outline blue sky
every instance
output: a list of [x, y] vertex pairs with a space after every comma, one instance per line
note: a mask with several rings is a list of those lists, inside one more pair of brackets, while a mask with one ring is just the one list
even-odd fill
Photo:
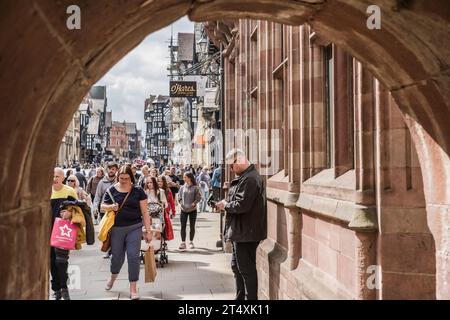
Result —
[[[169, 84], [166, 69], [169, 63], [169, 48], [168, 48], [171, 32], [171, 25], [150, 35], [138, 46], [130, 52], [109, 71], [96, 85], [107, 85], [108, 110], [112, 110], [113, 121], [123, 121], [136, 122], [139, 130], [144, 128], [144, 116], [143, 111], [145, 99], [151, 94], [161, 94], [168, 95], [168, 91]], [[194, 23], [189, 21], [187, 16], [173, 23], [173, 33], [175, 38], [178, 32], [194, 32]]]

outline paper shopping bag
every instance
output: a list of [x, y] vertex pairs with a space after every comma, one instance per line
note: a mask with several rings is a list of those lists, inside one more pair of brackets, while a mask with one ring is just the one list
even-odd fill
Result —
[[155, 258], [154, 251], [152, 247], [150, 247], [146, 252], [144, 257], [145, 267], [145, 283], [152, 282], [154, 282], [156, 277], [157, 272]]
[[54, 247], [63, 249], [68, 250], [74, 250], [76, 242], [77, 232], [75, 224], [72, 224], [69, 220], [65, 220], [60, 218], [56, 218], [53, 227], [51, 237], [51, 246]]

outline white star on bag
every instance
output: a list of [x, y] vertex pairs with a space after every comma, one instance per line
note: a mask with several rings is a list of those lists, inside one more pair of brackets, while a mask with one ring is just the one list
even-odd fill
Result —
[[61, 236], [67, 236], [69, 238], [71, 237], [70, 233], [73, 231], [66, 225], [62, 226], [64, 227], [59, 227], [59, 228], [61, 232]]

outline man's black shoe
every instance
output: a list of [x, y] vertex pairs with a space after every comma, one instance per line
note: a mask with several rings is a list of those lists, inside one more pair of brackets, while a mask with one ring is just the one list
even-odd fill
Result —
[[54, 291], [52, 295], [52, 298], [55, 300], [61, 300], [62, 296], [61, 290], [57, 290], [59, 291]]
[[67, 289], [63, 289], [62, 288], [61, 293], [63, 300], [71, 300], [70, 297], [68, 289], [66, 288]]

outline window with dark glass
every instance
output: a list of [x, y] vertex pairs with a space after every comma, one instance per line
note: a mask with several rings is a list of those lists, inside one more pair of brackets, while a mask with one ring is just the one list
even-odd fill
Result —
[[325, 73], [324, 77], [325, 91], [325, 112], [326, 138], [327, 142], [326, 149], [326, 158], [327, 168], [332, 168], [334, 165], [334, 98], [334, 74], [333, 51], [333, 46], [330, 44], [324, 48], [324, 69]]

